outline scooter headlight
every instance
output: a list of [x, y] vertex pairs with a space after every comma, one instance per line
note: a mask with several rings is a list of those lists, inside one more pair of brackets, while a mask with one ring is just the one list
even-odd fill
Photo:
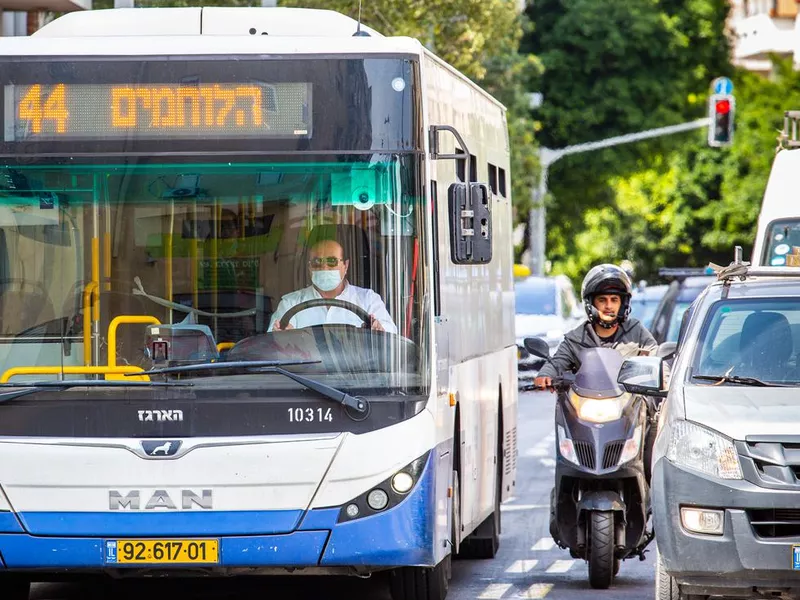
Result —
[[635, 429], [632, 437], [626, 440], [624, 447], [617, 465], [621, 465], [636, 458], [639, 454], [641, 446], [642, 434], [642, 426], [638, 425]]
[[620, 419], [624, 408], [630, 398], [630, 394], [626, 393], [614, 398], [587, 398], [579, 395], [573, 391], [570, 391], [570, 402], [576, 410], [580, 419], [596, 423], [604, 423]]
[[564, 429], [561, 425], [557, 425], [557, 435], [559, 452], [563, 458], [577, 465], [580, 465], [572, 440], [568, 438]]

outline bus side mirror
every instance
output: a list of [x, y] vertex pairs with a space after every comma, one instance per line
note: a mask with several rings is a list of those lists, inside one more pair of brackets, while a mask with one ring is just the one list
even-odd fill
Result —
[[491, 262], [492, 256], [491, 211], [490, 196], [488, 186], [482, 183], [459, 183], [452, 183], [448, 190], [448, 204], [450, 221], [451, 257], [455, 264], [478, 264]]

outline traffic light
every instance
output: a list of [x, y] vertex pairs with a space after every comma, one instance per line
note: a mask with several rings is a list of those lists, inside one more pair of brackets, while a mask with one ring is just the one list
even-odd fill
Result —
[[709, 114], [708, 145], [714, 147], [719, 147], [728, 146], [733, 142], [735, 106], [735, 100], [733, 94], [712, 94], [709, 100]]

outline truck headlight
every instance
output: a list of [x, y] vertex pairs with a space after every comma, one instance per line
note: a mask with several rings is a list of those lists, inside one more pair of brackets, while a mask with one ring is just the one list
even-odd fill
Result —
[[617, 397], [600, 399], [596, 398], [588, 398], [581, 396], [573, 391], [570, 391], [570, 402], [576, 410], [580, 419], [596, 423], [603, 423], [618, 420], [621, 416], [624, 408], [630, 398], [630, 394], [625, 393]]
[[731, 440], [711, 430], [691, 422], [680, 420], [671, 425], [670, 439], [667, 458], [676, 465], [689, 468], [718, 478], [731, 480], [738, 479], [744, 479], [736, 450]]

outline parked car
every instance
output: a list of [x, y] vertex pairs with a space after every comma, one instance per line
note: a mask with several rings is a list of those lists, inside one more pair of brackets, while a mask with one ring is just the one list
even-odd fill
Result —
[[[740, 263], [722, 270], [718, 281], [707, 287], [687, 312], [666, 397], [659, 412], [657, 437], [653, 453], [652, 505], [657, 544], [656, 600], [689, 600], [713, 598], [796, 598], [800, 596], [800, 436], [800, 269], [744, 266]], [[639, 393], [653, 395], [664, 389], [657, 371], [662, 365], [658, 357], [639, 357], [632, 359], [639, 368], [627, 383], [640, 382]], [[628, 392], [637, 393], [623, 382]]]
[[544, 363], [544, 359], [533, 356], [524, 347], [524, 337], [539, 337], [547, 341], [552, 353], [558, 347], [566, 332], [575, 327], [585, 315], [581, 305], [577, 300], [571, 281], [564, 275], [548, 277], [532, 276], [517, 280], [515, 284], [516, 307], [515, 326], [519, 358], [518, 369], [520, 385], [524, 385], [534, 378]]
[[673, 278], [661, 300], [653, 316], [650, 330], [658, 343], [677, 341], [682, 316], [692, 303], [709, 284], [716, 280], [713, 275], [707, 275], [710, 271], [706, 269], [688, 269], [662, 269], [658, 272], [662, 277]]
[[631, 316], [640, 321], [647, 330], [651, 329], [656, 311], [669, 286], [665, 284], [648, 286], [644, 285], [634, 288], [634, 292], [631, 299]]

